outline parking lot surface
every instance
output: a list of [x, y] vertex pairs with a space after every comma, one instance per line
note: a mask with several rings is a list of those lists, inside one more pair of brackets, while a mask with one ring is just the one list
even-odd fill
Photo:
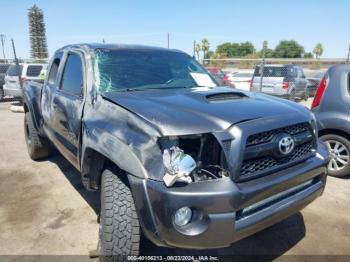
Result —
[[[88, 254], [96, 248], [98, 236], [98, 229], [97, 216], [99, 208], [99, 194], [85, 191], [81, 184], [79, 174], [59, 153], [46, 160], [38, 162], [32, 161], [27, 154], [24, 140], [23, 125], [23, 113], [14, 113], [10, 111], [11, 102], [1, 102], [0, 107], [0, 224], [0, 255], [23, 255], [27, 254], [44, 255], [83, 255], [85, 260], [89, 260]], [[227, 248], [215, 250], [204, 250], [200, 251], [159, 248], [145, 240], [140, 250], [146, 255], [198, 255], [202, 254], [225, 255], [272, 255], [274, 259], [284, 255], [322, 255], [327, 254], [350, 255], [350, 180], [329, 177], [324, 195], [302, 211], [275, 225], [265, 230], [238, 242]]]

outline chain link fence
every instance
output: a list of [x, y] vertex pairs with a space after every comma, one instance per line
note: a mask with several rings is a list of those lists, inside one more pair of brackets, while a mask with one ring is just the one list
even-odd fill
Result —
[[[348, 62], [344, 59], [275, 59], [271, 58], [267, 59], [233, 59], [205, 59], [201, 61], [204, 66], [208, 68], [211, 74], [214, 69], [222, 71], [224, 81], [220, 81], [226, 85], [247, 91], [261, 92], [267, 94], [277, 96], [295, 101], [298, 100], [306, 100], [314, 95], [319, 83], [328, 67], [338, 64], [343, 64]], [[216, 73], [215, 78], [220, 78]]]

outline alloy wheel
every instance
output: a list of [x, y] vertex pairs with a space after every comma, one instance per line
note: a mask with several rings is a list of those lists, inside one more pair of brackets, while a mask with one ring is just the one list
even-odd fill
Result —
[[331, 171], [337, 171], [341, 170], [346, 167], [349, 163], [350, 155], [348, 150], [345, 145], [338, 141], [332, 140], [327, 140], [325, 142], [330, 153], [330, 160], [328, 165], [328, 169]]

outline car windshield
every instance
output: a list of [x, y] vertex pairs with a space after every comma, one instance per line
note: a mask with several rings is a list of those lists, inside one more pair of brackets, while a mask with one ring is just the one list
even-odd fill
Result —
[[98, 49], [95, 52], [95, 59], [94, 66], [96, 85], [99, 92], [124, 91], [132, 91], [148, 89], [185, 88], [189, 88], [199, 86], [214, 86], [216, 85], [205, 69], [200, 66], [193, 58], [188, 55], [183, 53], [164, 50], [120, 50]]

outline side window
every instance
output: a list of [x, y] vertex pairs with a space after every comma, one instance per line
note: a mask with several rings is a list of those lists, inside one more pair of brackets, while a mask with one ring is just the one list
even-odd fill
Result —
[[26, 75], [29, 77], [38, 77], [43, 67], [42, 65], [29, 65], [27, 69], [27, 71]]
[[52, 85], [56, 84], [57, 75], [59, 67], [63, 53], [61, 51], [60, 53], [56, 54], [54, 59], [51, 65], [48, 75], [48, 83]]
[[63, 73], [61, 84], [61, 90], [63, 90], [71, 94], [77, 95], [81, 95], [81, 93], [83, 86], [83, 67], [81, 58], [78, 54], [70, 53], [67, 58], [65, 66]]

